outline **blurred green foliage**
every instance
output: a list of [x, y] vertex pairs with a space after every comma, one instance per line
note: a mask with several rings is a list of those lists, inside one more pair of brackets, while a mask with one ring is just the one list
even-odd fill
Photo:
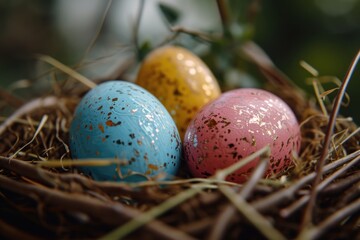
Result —
[[[261, 11], [256, 20], [256, 29], [255, 40], [267, 53], [274, 61], [278, 67], [300, 86], [312, 92], [312, 88], [305, 84], [305, 80], [311, 75], [299, 66], [299, 61], [304, 60], [316, 69], [320, 75], [325, 75], [334, 76], [342, 80], [346, 73], [352, 60], [360, 49], [360, 1], [356, 0], [314, 0], [292, 1], [281, 0], [276, 2], [262, 1]], [[359, 124], [360, 116], [356, 105], [360, 103], [360, 66], [358, 66], [347, 90], [350, 96], [351, 100], [350, 106], [341, 110], [345, 116], [352, 116]], [[333, 88], [335, 85], [330, 85], [326, 88]]]
[[56, 31], [53, 27], [53, 17], [50, 10], [53, 1], [46, 1], [36, 0], [30, 1], [22, 0], [6, 1], [0, 1], [0, 85], [6, 85], [23, 78], [30, 77], [33, 72], [34, 64], [33, 54], [38, 53], [43, 53], [52, 54], [60, 50], [61, 46], [57, 40], [57, 35]]
[[[247, 39], [252, 39], [261, 46], [279, 68], [301, 87], [312, 93], [312, 87], [306, 84], [306, 78], [312, 76], [299, 65], [300, 60], [304, 60], [319, 71], [320, 75], [329, 75], [343, 78], [353, 58], [360, 47], [360, 0], [314, 0], [292, 1], [283, 0], [273, 1], [247, 0], [229, 0], [229, 14], [234, 21], [230, 24], [224, 33], [224, 38], [209, 47], [210, 51], [202, 51], [201, 55], [210, 66], [220, 80], [226, 79], [231, 86], [261, 86], [261, 76], [257, 75], [255, 68], [233, 54], [234, 47]], [[33, 58], [33, 54], [39, 53], [48, 54], [66, 63], [74, 63], [74, 53], [56, 27], [53, 19], [62, 14], [54, 11], [57, 0], [9, 0], [0, 2], [0, 86], [6, 86], [20, 79], [36, 77], [36, 63]], [[351, 100], [350, 107], [341, 111], [344, 115], [353, 117], [359, 123], [360, 117], [356, 106], [360, 99], [360, 75], [359, 66], [348, 89]], [[176, 24], [179, 19], [185, 19], [187, 12], [177, 12], [176, 8], [171, 8], [170, 0], [160, 6], [169, 22]], [[194, 2], [194, 4], [203, 4], [204, 12], [213, 7], [217, 4], [208, 4], [210, 1]], [[151, 45], [147, 42], [139, 42], [140, 48], [148, 51]], [[107, 5], [105, 0], [99, 6], [100, 15]], [[119, 0], [114, 0], [113, 4], [119, 4]], [[209, 21], [200, 18], [195, 21]], [[123, 9], [124, 13], [116, 14], [126, 14], [127, 9]], [[213, 34], [218, 32], [215, 26]], [[133, 17], [128, 24], [133, 24]], [[103, 32], [109, 29], [106, 25]], [[220, 20], [219, 16], [211, 16]], [[331, 84], [326, 88], [334, 88]], [[191, 41], [190, 48], [194, 45]]]

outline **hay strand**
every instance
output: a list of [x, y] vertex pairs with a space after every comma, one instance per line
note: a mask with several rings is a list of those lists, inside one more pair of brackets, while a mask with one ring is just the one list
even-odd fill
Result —
[[[208, 188], [208, 184], [200, 183], [198, 184], [194, 184], [191, 188], [181, 192], [175, 196], [171, 197], [163, 203], [153, 208], [147, 212], [120, 227], [102, 238], [103, 240], [112, 239], [120, 239], [126, 236], [140, 227], [166, 212], [182, 203], [195, 195]], [[270, 149], [269, 146], [265, 146], [265, 147], [259, 150], [240, 161], [234, 164], [227, 168], [220, 170], [218, 170], [212, 178], [219, 180], [224, 180], [227, 176], [243, 166], [249, 163], [258, 157], [268, 153]]]
[[96, 84], [87, 78], [80, 74], [74, 70], [55, 59], [47, 55], [39, 55], [36, 57], [40, 60], [49, 64], [65, 73], [77, 80], [89, 88], [93, 88], [97, 86]]
[[[75, 107], [84, 91], [82, 85], [90, 89], [95, 87], [96, 83], [117, 78], [135, 65], [137, 56], [133, 54], [110, 75], [91, 81], [75, 70], [106, 59], [101, 57], [87, 63], [83, 58], [76, 68], [71, 68], [49, 56], [39, 54], [38, 59], [54, 67], [47, 73], [57, 83], [57, 69], [78, 81], [68, 85], [54, 85], [55, 96], [42, 97], [21, 105], [17, 111], [2, 120], [0, 127], [0, 236], [24, 238], [81, 239], [117, 239], [121, 238], [140, 239], [245, 239], [300, 239], [341, 238], [346, 233], [346, 237], [355, 239], [358, 235], [359, 195], [360, 129], [352, 120], [338, 115], [340, 105], [347, 97], [345, 90], [359, 59], [360, 51], [354, 59], [343, 82], [333, 77], [319, 76], [319, 72], [303, 60], [300, 64], [313, 76], [309, 80], [314, 89], [316, 101], [312, 101], [280, 71], [262, 49], [254, 42], [248, 41], [235, 46], [234, 52], [257, 67], [267, 80], [267, 87], [286, 102], [293, 110], [301, 123], [302, 145], [299, 155], [294, 154], [294, 166], [277, 176], [262, 179], [269, 158], [269, 146], [264, 148], [206, 179], [190, 178], [185, 165], [180, 175], [169, 181], [148, 181], [135, 183], [117, 182], [98, 182], [84, 175], [77, 166], [96, 166], [112, 164], [127, 164], [126, 159], [88, 159], [83, 161], [71, 160], [69, 145], [69, 127]], [[162, 44], [168, 43], [181, 34], [186, 34], [196, 39], [209, 43], [220, 40], [222, 36], [211, 35], [168, 24], [171, 34]], [[257, 158], [261, 159], [246, 183], [242, 184], [231, 183], [225, 180], [228, 175]], [[138, 33], [145, 1], [141, 1], [135, 21], [134, 43], [125, 50], [139, 50]], [[95, 34], [84, 54], [84, 58], [95, 44], [113, 0], [109, 0]], [[224, 29], [232, 22], [225, 1], [217, 1]], [[334, 88], [325, 90], [325, 83], [336, 84]], [[331, 102], [331, 95], [338, 91], [335, 101]], [[69, 93], [65, 87], [75, 89]], [[304, 224], [308, 218], [312, 225]], [[12, 98], [5, 96], [5, 102]]]

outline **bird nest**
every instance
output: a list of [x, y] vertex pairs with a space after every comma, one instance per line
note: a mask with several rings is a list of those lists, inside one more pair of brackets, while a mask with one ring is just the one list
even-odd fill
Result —
[[[263, 159], [245, 184], [236, 184], [224, 181], [225, 177], [240, 166], [231, 166], [206, 179], [191, 178], [186, 173], [186, 165], [178, 178], [164, 182], [149, 181], [137, 183], [105, 182], [94, 181], [77, 170], [76, 165], [85, 164], [72, 160], [68, 144], [69, 128], [75, 108], [85, 90], [83, 84], [71, 80], [57, 88], [56, 94], [42, 96], [22, 105], [15, 111], [4, 118], [0, 127], [0, 235], [6, 238], [21, 239], [87, 239], [92, 238], [115, 239], [123, 238], [134, 239], [292, 239], [360, 239], [360, 164], [359, 129], [351, 119], [338, 115], [338, 109], [356, 61], [355, 59], [335, 99], [329, 102], [324, 100], [331, 91], [321, 91], [321, 77], [315, 77], [311, 79], [315, 87], [314, 102], [288, 80], [273, 65], [262, 62], [255, 51], [251, 51], [251, 45], [243, 51], [268, 79], [267, 88], [286, 101], [296, 114], [301, 124], [302, 141], [300, 154], [294, 157], [294, 167], [280, 175], [267, 179], [261, 178], [265, 170], [267, 149], [262, 149], [242, 161], [250, 161], [259, 156]], [[72, 73], [66, 66], [58, 65], [59, 70]], [[12, 98], [4, 95], [3, 102]], [[80, 79], [77, 74], [70, 77]]]

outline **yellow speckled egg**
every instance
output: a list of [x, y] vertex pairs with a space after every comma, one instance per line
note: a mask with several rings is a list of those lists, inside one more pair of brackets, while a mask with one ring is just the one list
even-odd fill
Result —
[[146, 57], [141, 66], [135, 83], [142, 86], [158, 98], [170, 113], [176, 124], [182, 139], [183, 139], [186, 129], [192, 119], [201, 107], [210, 101], [220, 96], [221, 92], [218, 83], [216, 79], [210, 70], [202, 60], [191, 52], [181, 47], [171, 46], [164, 46], [153, 51]]

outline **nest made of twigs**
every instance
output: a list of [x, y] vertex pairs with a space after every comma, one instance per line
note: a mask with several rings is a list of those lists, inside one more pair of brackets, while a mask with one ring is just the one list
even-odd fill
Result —
[[[218, 172], [213, 178], [205, 179], [180, 178], [166, 182], [147, 182], [132, 184], [128, 183], [96, 182], [78, 172], [72, 161], [68, 143], [68, 132], [73, 113], [83, 91], [77, 90], [84, 85], [77, 83], [55, 95], [43, 96], [25, 104], [4, 120], [0, 128], [0, 233], [2, 237], [18, 239], [67, 238], [96, 238], [177, 239], [263, 239], [316, 239], [320, 237], [327, 239], [360, 239], [360, 167], [359, 129], [351, 119], [338, 116], [331, 104], [322, 108], [304, 96], [301, 90], [291, 84], [273, 65], [263, 65], [252, 53], [248, 55], [269, 80], [269, 89], [285, 100], [292, 108], [301, 122], [302, 146], [299, 156], [294, 159], [295, 167], [288, 170], [281, 177], [270, 179], [261, 179], [266, 160], [262, 161], [249, 180], [243, 185], [225, 182], [221, 176], [226, 175], [226, 170]], [[254, 154], [264, 156], [265, 148]], [[316, 84], [320, 84], [317, 78], [313, 78]], [[69, 94], [68, 89], [77, 89]], [[330, 131], [333, 123], [335, 131]], [[324, 165], [319, 164], [323, 157]], [[331, 114], [335, 114], [333, 121]], [[247, 160], [251, 161], [251, 155]]]

